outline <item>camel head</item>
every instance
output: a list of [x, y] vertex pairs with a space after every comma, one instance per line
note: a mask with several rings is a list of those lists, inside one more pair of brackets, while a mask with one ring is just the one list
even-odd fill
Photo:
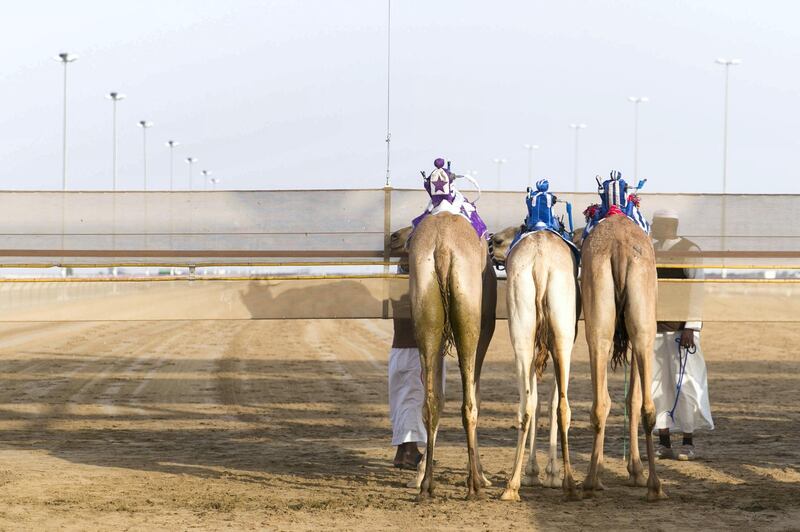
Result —
[[390, 236], [390, 240], [389, 244], [390, 252], [390, 256], [400, 258], [399, 267], [399, 272], [408, 272], [409, 266], [409, 262], [408, 252], [406, 248], [406, 244], [413, 228], [409, 226], [400, 229], [394, 232]]
[[581, 246], [583, 237], [583, 233], [585, 229], [585, 227], [581, 227], [574, 230], [573, 235], [572, 241], [580, 250]]
[[500, 269], [504, 269], [507, 256], [511, 243], [518, 232], [524, 228], [524, 225], [509, 227], [491, 235], [489, 242], [489, 248], [490, 256], [494, 264]]

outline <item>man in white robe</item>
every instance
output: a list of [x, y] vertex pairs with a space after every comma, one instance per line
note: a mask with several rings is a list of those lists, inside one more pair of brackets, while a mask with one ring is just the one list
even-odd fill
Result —
[[[703, 324], [699, 321], [681, 322], [658, 322], [657, 333], [654, 346], [655, 354], [652, 389], [657, 414], [656, 427], [659, 437], [659, 443], [656, 453], [660, 459], [695, 460], [699, 454], [693, 437], [697, 430], [713, 430], [714, 426], [710, 410], [706, 366], [700, 343], [700, 331]], [[678, 216], [675, 211], [657, 211], [654, 215], [651, 234], [656, 252], [663, 251], [683, 252], [700, 250], [691, 240], [677, 236]], [[703, 270], [692, 268], [658, 268], [658, 279], [699, 279], [703, 277]], [[684, 306], [691, 316], [700, 316], [702, 288], [698, 286], [689, 290]], [[675, 449], [671, 444], [670, 431], [683, 433], [682, 445]], [[677, 259], [685, 263], [687, 259]]]
[[[422, 414], [425, 394], [419, 350], [415, 339], [412, 320], [408, 318], [393, 318], [394, 330], [388, 365], [388, 383], [390, 418], [392, 425], [392, 445], [398, 447], [393, 463], [396, 468], [415, 470], [422, 457], [418, 445], [427, 445], [427, 433]], [[398, 267], [398, 273], [408, 273], [407, 255], [404, 255]], [[442, 360], [442, 397], [444, 393], [445, 373], [444, 360]], [[400, 238], [393, 235], [393, 240]], [[394, 247], [400, 246], [393, 242]]]
[[394, 333], [392, 346], [389, 357], [388, 374], [390, 416], [393, 431], [391, 444], [398, 447], [393, 463], [395, 467], [415, 470], [421, 455], [417, 443], [426, 444], [427, 434], [422, 416], [424, 400], [424, 388], [421, 376], [421, 367], [419, 351], [414, 340], [412, 323], [410, 319], [398, 319], [394, 320]]

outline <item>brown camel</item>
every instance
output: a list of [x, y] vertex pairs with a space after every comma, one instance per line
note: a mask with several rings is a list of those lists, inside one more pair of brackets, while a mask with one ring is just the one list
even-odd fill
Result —
[[[656, 331], [656, 310], [657, 282], [654, 250], [649, 236], [630, 219], [623, 215], [612, 215], [595, 226], [582, 245], [581, 291], [586, 335], [589, 350], [593, 392], [591, 420], [594, 430], [594, 442], [590, 468], [583, 486], [584, 494], [590, 496], [597, 490], [604, 489], [599, 476], [602, 468], [605, 425], [610, 409], [610, 400], [607, 383], [607, 368], [610, 356], [613, 369], [626, 359], [628, 346], [632, 348], [630, 371], [630, 387], [626, 405], [630, 415], [630, 455], [628, 463], [629, 483], [636, 486], [648, 486], [647, 501], [654, 501], [666, 497], [656, 473], [652, 433], [656, 418], [655, 409], [651, 393], [651, 362]], [[640, 407], [645, 433], [649, 466], [649, 478], [645, 481], [638, 446], [638, 428]]]
[[462, 421], [467, 438], [468, 456], [467, 499], [480, 498], [482, 486], [489, 485], [481, 470], [477, 438], [477, 423], [480, 397], [479, 384], [481, 366], [495, 327], [496, 279], [488, 257], [487, 242], [478, 237], [469, 222], [461, 216], [442, 213], [426, 217], [419, 223], [409, 244], [410, 292], [412, 319], [422, 364], [425, 395], [423, 418], [427, 429], [427, 446], [423, 476], [417, 500], [421, 501], [432, 497], [434, 493], [433, 470], [433, 455], [441, 408], [441, 361], [450, 344], [454, 346], [458, 357], [463, 390]]
[[[475, 376], [479, 411], [480, 411], [480, 374], [483, 362], [495, 329], [496, 319], [497, 281], [493, 268], [487, 268], [483, 275], [481, 333], [479, 340], [476, 361], [476, 372]], [[392, 233], [390, 237], [390, 256], [399, 258], [399, 272], [408, 272], [409, 266], [407, 243], [409, 237], [413, 229], [410, 225]], [[420, 488], [425, 472], [426, 460], [421, 460], [418, 466], [416, 478], [408, 482], [407, 487]], [[489, 487], [493, 484], [488, 480], [483, 472], [478, 452], [478, 469], [483, 487]], [[444, 400], [444, 394], [439, 395], [439, 411], [443, 410]], [[444, 361], [442, 356], [439, 361]]]
[[[537, 382], [541, 376], [549, 355], [553, 358], [555, 375], [550, 405], [550, 449], [544, 484], [549, 487], [562, 487], [567, 498], [572, 500], [579, 499], [569, 459], [568, 433], [571, 416], [567, 393], [572, 349], [576, 335], [577, 318], [579, 310], [576, 257], [569, 247], [560, 237], [549, 231], [539, 231], [524, 238], [518, 242], [509, 257], [510, 243], [521, 227], [511, 227], [492, 236], [490, 245], [495, 262], [506, 264], [508, 275], [508, 288], [507, 299], [509, 328], [516, 359], [520, 401], [517, 419], [518, 435], [517, 449], [511, 477], [501, 499], [519, 501], [519, 485], [539, 485], [535, 445], [536, 419], [538, 397]], [[557, 457], [557, 435], [559, 431], [561, 436], [564, 477], [562, 482]], [[525, 477], [521, 479], [526, 440], [530, 432], [530, 450]]]

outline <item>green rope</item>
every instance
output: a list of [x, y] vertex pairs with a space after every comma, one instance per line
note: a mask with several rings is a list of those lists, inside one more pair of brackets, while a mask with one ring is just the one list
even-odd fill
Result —
[[624, 367], [624, 423], [623, 446], [623, 459], [627, 461], [628, 454], [627, 450], [628, 438], [628, 410], [627, 412], [628, 405], [627, 401], [628, 391], [628, 368], [627, 361], [623, 361]]

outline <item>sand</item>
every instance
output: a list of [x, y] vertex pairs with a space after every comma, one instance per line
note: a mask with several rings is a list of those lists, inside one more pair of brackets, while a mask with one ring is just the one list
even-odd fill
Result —
[[[484, 468], [496, 487], [488, 489], [489, 500], [465, 503], [465, 443], [459, 415], [460, 395], [457, 365], [451, 360], [448, 371], [448, 398], [437, 454], [438, 499], [422, 506], [414, 503], [415, 490], [403, 487], [413, 473], [393, 469], [387, 406], [386, 364], [391, 332], [390, 321], [303, 321], [111, 322], [0, 325], [0, 529], [174, 530], [207, 529], [507, 529], [514, 526], [547, 530], [601, 527], [609, 529], [741, 528], [797, 529], [800, 525], [800, 379], [797, 350], [800, 327], [782, 324], [707, 324], [702, 340], [709, 367], [711, 399], [717, 430], [696, 436], [704, 458], [696, 462], [659, 462], [658, 469], [670, 500], [646, 504], [643, 489], [627, 487], [622, 454], [622, 374], [611, 375], [613, 407], [606, 442], [606, 491], [593, 499], [562, 503], [560, 490], [524, 487], [520, 504], [497, 501], [512, 464], [517, 393], [506, 322], [500, 322], [484, 371], [480, 438]], [[573, 362], [571, 388], [573, 462], [579, 482], [586, 473], [591, 445], [588, 358], [581, 331]], [[544, 465], [545, 431], [539, 431], [539, 460]], [[539, 394], [544, 398], [550, 381], [549, 372]]]

